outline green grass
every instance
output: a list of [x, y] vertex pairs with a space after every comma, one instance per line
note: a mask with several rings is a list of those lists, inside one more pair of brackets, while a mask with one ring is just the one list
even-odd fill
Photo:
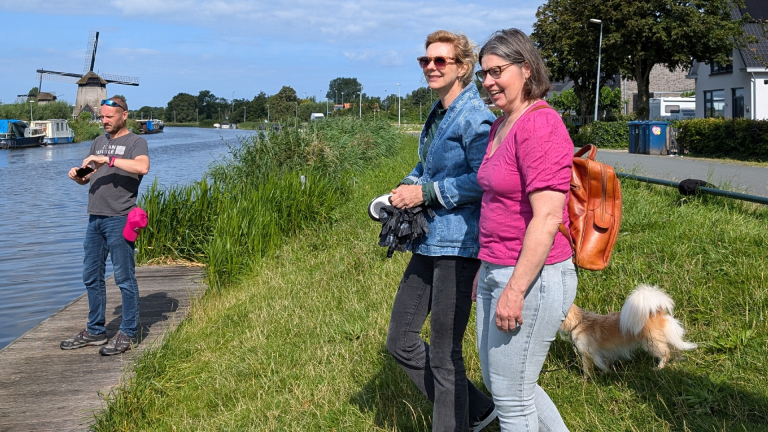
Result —
[[[256, 261], [241, 282], [220, 290], [211, 290], [191, 308], [188, 318], [166, 339], [163, 346], [145, 353], [136, 366], [135, 377], [111, 396], [107, 409], [98, 417], [97, 430], [376, 430], [425, 431], [430, 429], [431, 406], [387, 353], [384, 346], [392, 300], [409, 256], [400, 253], [390, 260], [376, 244], [379, 226], [368, 219], [365, 208], [371, 198], [387, 191], [413, 167], [416, 149], [416, 138], [405, 138], [399, 152], [386, 164], [356, 175], [354, 188], [326, 224], [303, 231], [277, 248], [275, 253]], [[575, 431], [768, 431], [768, 328], [765, 321], [768, 305], [768, 212], [765, 208], [712, 196], [682, 200], [674, 189], [624, 180], [624, 221], [610, 267], [600, 272], [581, 272], [577, 302], [582, 307], [602, 313], [617, 311], [637, 282], [658, 284], [676, 300], [676, 316], [684, 323], [689, 338], [702, 346], [660, 371], [653, 370], [654, 360], [642, 353], [608, 373], [586, 380], [569, 342], [558, 340], [552, 347], [540, 382], [559, 408], [569, 428]], [[477, 383], [482, 382], [472, 324], [465, 337], [465, 355], [469, 376]]]
[[187, 185], [164, 188], [155, 182], [139, 200], [139, 204], [148, 214], [148, 227], [137, 243], [139, 263], [148, 263], [179, 259], [206, 263], [209, 286], [219, 288], [233, 282], [259, 258], [273, 253], [287, 237], [309, 227], [329, 222], [338, 206], [353, 187], [355, 175], [392, 152], [399, 135], [394, 129], [383, 123], [365, 123], [347, 118], [320, 123], [304, 131], [287, 129], [281, 132], [272, 131], [240, 139], [240, 144], [231, 148], [231, 162], [213, 167], [204, 179]]

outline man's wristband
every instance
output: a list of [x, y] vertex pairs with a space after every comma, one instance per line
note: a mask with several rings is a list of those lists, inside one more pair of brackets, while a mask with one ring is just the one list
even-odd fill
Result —
[[116, 157], [112, 156], [114, 157], [111, 157], [108, 165], [109, 167], [113, 167], [115, 162]]

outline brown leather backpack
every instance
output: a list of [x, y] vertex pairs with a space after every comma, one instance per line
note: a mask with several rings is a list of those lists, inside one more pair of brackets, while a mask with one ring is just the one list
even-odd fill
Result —
[[[562, 223], [559, 231], [568, 238], [574, 253], [574, 263], [581, 268], [591, 270], [602, 270], [607, 266], [619, 232], [622, 214], [622, 196], [619, 180], [611, 166], [595, 161], [597, 147], [591, 144], [580, 149], [574, 156], [568, 208], [570, 223], [570, 233]], [[587, 158], [581, 157], [588, 152]]]

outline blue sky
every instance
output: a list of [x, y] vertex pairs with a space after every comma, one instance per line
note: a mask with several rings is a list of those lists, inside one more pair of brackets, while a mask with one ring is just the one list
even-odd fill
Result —
[[[95, 68], [97, 72], [140, 77], [140, 87], [109, 85], [108, 94], [125, 94], [131, 109], [143, 106], [165, 106], [174, 95], [181, 92], [195, 94], [208, 89], [221, 98], [251, 98], [260, 91], [273, 95], [284, 85], [292, 86], [300, 97], [315, 95], [322, 100], [331, 80], [338, 77], [355, 77], [363, 84], [365, 94], [383, 96], [397, 91], [398, 82], [404, 95], [425, 84], [415, 58], [424, 53], [423, 40], [429, 32], [439, 29], [464, 32], [480, 45], [495, 29], [517, 27], [529, 34], [535, 19], [535, 11], [545, 0], [522, 0], [513, 2], [448, 0], [392, 1], [273, 0], [269, 1], [130, 0], [74, 1], [0, 0], [5, 35], [0, 60], [0, 101], [10, 103], [37, 84], [35, 69], [82, 73], [89, 30], [100, 32]], [[43, 81], [42, 91], [53, 91], [72, 104], [77, 91], [74, 84]]]

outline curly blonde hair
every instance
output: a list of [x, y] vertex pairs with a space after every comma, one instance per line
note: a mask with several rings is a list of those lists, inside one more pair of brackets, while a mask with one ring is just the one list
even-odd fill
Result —
[[475, 67], [478, 58], [477, 53], [477, 45], [465, 35], [461, 33], [454, 33], [444, 30], [438, 30], [428, 35], [425, 42], [425, 49], [434, 43], [448, 43], [453, 45], [456, 64], [468, 66], [466, 70], [459, 78], [463, 89], [472, 82]]

